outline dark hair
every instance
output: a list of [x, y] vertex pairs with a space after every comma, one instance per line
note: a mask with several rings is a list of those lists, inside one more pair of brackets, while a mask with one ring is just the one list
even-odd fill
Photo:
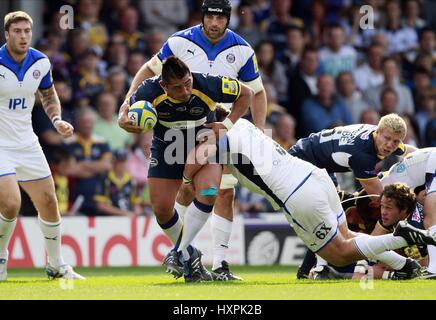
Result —
[[416, 206], [416, 196], [414, 192], [407, 185], [400, 183], [395, 183], [385, 187], [380, 196], [381, 199], [382, 197], [389, 198], [395, 200], [397, 206], [401, 211], [406, 209], [407, 214], [411, 213], [415, 210]]
[[432, 28], [428, 27], [425, 27], [421, 29], [418, 33], [419, 42], [420, 41], [421, 41], [424, 34], [425, 33], [430, 32], [434, 34], [435, 34], [435, 32]]
[[386, 94], [390, 93], [394, 94], [397, 100], [398, 100], [399, 97], [398, 96], [397, 92], [391, 87], [385, 87], [387, 88], [383, 89], [380, 95], [380, 101]]
[[306, 45], [303, 50], [302, 54], [302, 58], [305, 54], [312, 52], [318, 53], [318, 50], [316, 46], [312, 45]]
[[174, 56], [171, 56], [164, 60], [162, 70], [161, 78], [164, 83], [167, 84], [169, 83], [171, 79], [181, 79], [188, 73], [190, 73], [190, 70], [186, 64], [178, 58]]

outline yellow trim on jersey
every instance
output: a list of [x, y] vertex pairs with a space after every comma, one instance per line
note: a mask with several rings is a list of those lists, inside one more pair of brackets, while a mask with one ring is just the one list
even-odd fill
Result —
[[114, 171], [112, 170], [110, 170], [108, 174], [108, 178], [111, 182], [115, 184], [118, 189], [120, 189], [131, 180], [131, 176], [127, 173], [128, 172], [124, 173], [123, 177], [119, 178], [116, 176]]
[[196, 89], [192, 89], [192, 94], [196, 95], [198, 97], [204, 102], [205, 102], [211, 111], [214, 111], [216, 107], [216, 102], [213, 100], [208, 96], [202, 92]]
[[94, 195], [94, 200], [97, 202], [99, 202], [107, 204], [111, 204], [111, 203], [110, 199], [106, 196], [102, 195]]
[[165, 93], [161, 95], [156, 98], [152, 101], [152, 104], [155, 108], [158, 105], [167, 98], [167, 94]]
[[388, 233], [392, 233], [392, 230], [387, 229], [386, 227], [381, 224], [379, 220], [378, 219], [376, 224], [378, 225], [384, 230]]
[[357, 178], [357, 177], [354, 179], [361, 181], [365, 181], [369, 180], [378, 179], [377, 175], [376, 177], [366, 178]]

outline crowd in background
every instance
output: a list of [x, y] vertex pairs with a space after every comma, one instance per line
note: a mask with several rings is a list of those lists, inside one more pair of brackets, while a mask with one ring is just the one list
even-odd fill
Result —
[[[244, 37], [255, 50], [268, 101], [267, 127], [272, 129], [274, 139], [287, 150], [297, 139], [326, 128], [357, 123], [377, 124], [380, 116], [394, 112], [402, 115], [408, 125], [408, 134], [405, 142], [419, 147], [436, 146], [436, 1], [416, 0], [397, 1], [393, 0], [235, 0], [229, 28]], [[146, 137], [129, 134], [117, 126], [117, 114], [135, 74], [144, 63], [159, 51], [166, 39], [176, 31], [201, 23], [201, 0], [72, 0], [68, 1], [46, 0], [44, 17], [45, 33], [33, 46], [50, 57], [53, 68], [53, 79], [63, 108], [62, 117], [74, 125], [76, 134], [65, 142], [56, 131], [38, 103], [33, 110], [33, 124], [53, 171], [61, 212], [65, 215], [132, 215], [151, 214], [147, 188], [147, 173], [150, 157], [142, 151], [152, 142]], [[272, 210], [266, 200], [238, 187], [236, 207], [241, 212], [263, 212]], [[75, 10], [74, 30], [62, 29], [59, 23], [62, 17], [59, 8], [64, 4], [72, 4]], [[358, 9], [367, 3], [373, 7], [374, 28], [361, 28], [360, 22], [366, 18]], [[25, 197], [22, 209], [22, 214], [33, 214], [32, 206]]]

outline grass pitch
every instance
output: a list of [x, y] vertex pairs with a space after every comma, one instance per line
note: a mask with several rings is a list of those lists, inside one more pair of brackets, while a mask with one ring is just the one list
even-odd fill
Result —
[[296, 280], [296, 268], [280, 266], [240, 267], [234, 266], [233, 270], [236, 274], [244, 278], [244, 282], [221, 282], [190, 284], [185, 284], [182, 278], [175, 280], [164, 272], [163, 267], [122, 268], [77, 268], [78, 272], [87, 277], [87, 281], [63, 282], [58, 280], [50, 281], [46, 279], [44, 270], [40, 269], [22, 270], [8, 270], [8, 282], [0, 282], [0, 299], [45, 299], [78, 299], [83, 300], [108, 299], [189, 300], [193, 299], [198, 300], [257, 300], [332, 299], [436, 299], [436, 281], [430, 280], [388, 281], [378, 280], [366, 285], [366, 289], [362, 289], [359, 281], [345, 280], [318, 281], [308, 280]]

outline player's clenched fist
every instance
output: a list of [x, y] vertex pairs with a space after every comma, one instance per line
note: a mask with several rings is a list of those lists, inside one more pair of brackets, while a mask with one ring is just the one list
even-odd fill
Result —
[[64, 138], [68, 138], [69, 137], [73, 134], [74, 130], [73, 126], [69, 123], [65, 121], [61, 120], [58, 120], [53, 123], [53, 124], [58, 133], [62, 135]]

